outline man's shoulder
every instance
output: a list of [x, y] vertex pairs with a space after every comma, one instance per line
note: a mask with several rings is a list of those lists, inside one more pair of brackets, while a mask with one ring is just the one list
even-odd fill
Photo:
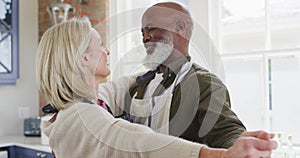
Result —
[[187, 75], [187, 79], [189, 79], [196, 78], [198, 82], [203, 82], [214, 83], [223, 84], [223, 83], [220, 78], [216, 75], [212, 73], [207, 69], [195, 63], [193, 63], [192, 68], [188, 74]]
[[193, 72], [198, 74], [201, 75], [212, 75], [212, 73], [207, 69], [195, 63], [193, 63], [192, 66], [192, 70], [190, 71], [194, 71]]
[[207, 69], [197, 64], [193, 63], [192, 68], [190, 72], [190, 75], [194, 75], [193, 74], [199, 77], [202, 77], [215, 78], [219, 79], [218, 76], [211, 72]]

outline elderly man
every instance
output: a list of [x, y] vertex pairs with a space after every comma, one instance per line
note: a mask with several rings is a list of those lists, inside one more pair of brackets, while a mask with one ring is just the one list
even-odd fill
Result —
[[[236, 140], [245, 129], [242, 123], [231, 109], [229, 94], [225, 86], [218, 77], [196, 64], [190, 61], [189, 50], [189, 45], [193, 27], [192, 19], [188, 11], [179, 4], [170, 2], [159, 3], [147, 9], [142, 18], [142, 25], [143, 41], [147, 54], [144, 65], [152, 70], [136, 78], [135, 83], [130, 86], [129, 90], [123, 87], [122, 90], [122, 84], [102, 85], [99, 86], [99, 97], [103, 99], [111, 107], [115, 113], [121, 113], [117, 110], [116, 104], [124, 110], [124, 114], [129, 115], [132, 122], [146, 125], [158, 132], [180, 137], [195, 142], [206, 144], [211, 147], [217, 147], [228, 148], [233, 145]], [[113, 96], [107, 96], [106, 90], [112, 90], [116, 92]], [[118, 95], [121, 91], [127, 91], [126, 94]]]

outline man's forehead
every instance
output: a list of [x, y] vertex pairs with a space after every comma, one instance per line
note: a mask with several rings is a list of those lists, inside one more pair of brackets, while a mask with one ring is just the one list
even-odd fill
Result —
[[146, 11], [143, 16], [142, 19], [142, 23], [143, 27], [150, 25], [157, 26], [164, 26], [164, 25], [169, 23], [174, 17], [180, 15], [180, 12], [176, 10], [164, 7], [154, 6], [153, 6], [147, 10]]
[[177, 10], [170, 8], [159, 6], [153, 6], [148, 9], [146, 11], [143, 16], [150, 17], [164, 16], [179, 15], [181, 14], [181, 12]]
[[142, 24], [142, 26], [143, 28], [150, 27], [165, 28], [171, 23], [169, 22], [165, 19], [160, 17], [156, 17], [154, 18], [147, 18], [143, 19]]

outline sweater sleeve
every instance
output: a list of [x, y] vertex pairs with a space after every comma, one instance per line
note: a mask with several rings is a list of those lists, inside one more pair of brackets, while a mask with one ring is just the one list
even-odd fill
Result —
[[81, 106], [80, 114], [80, 118], [82, 123], [87, 131], [97, 142], [95, 146], [101, 147], [106, 149], [105, 155], [102, 157], [112, 157], [113, 154], [115, 158], [116, 157], [143, 157], [152, 158], [162, 157], [166, 158], [170, 157], [186, 157], [197, 158], [199, 154], [200, 150], [203, 145], [191, 142], [178, 138], [166, 135], [156, 133], [148, 127], [141, 125], [130, 123], [121, 119], [115, 119], [104, 110], [95, 106], [89, 106], [88, 104], [89, 108], [81, 108], [84, 106]]
[[98, 98], [104, 101], [110, 108], [115, 116], [122, 114], [124, 107], [125, 103], [124, 102], [125, 95], [128, 91], [130, 86], [135, 82], [135, 77], [133, 76], [129, 77], [123, 77], [117, 80], [110, 82], [98, 84]]

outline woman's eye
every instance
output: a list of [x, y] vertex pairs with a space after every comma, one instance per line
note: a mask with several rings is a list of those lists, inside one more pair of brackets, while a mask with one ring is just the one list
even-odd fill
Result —
[[105, 51], [106, 49], [106, 47], [102, 45], [101, 44], [100, 49], [101, 51]]

